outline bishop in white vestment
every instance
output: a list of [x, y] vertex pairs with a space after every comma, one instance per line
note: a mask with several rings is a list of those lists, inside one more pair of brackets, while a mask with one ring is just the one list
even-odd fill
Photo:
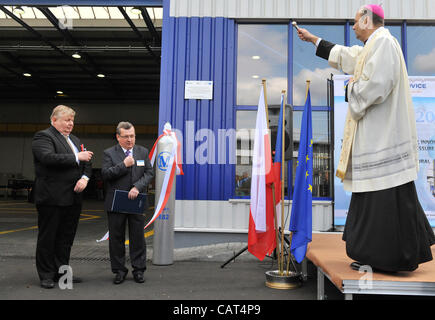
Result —
[[418, 152], [415, 116], [409, 86], [407, 70], [401, 48], [398, 42], [383, 25], [384, 15], [383, 9], [376, 5], [366, 5], [358, 10], [353, 28], [357, 38], [363, 42], [364, 46], [347, 47], [330, 43], [313, 35], [301, 27], [297, 33], [302, 40], [313, 42], [317, 47], [316, 55], [328, 60], [331, 66], [344, 72], [353, 75], [346, 88], [346, 96], [348, 107], [340, 159], [336, 174], [343, 182], [345, 190], [353, 192], [343, 235], [348, 256], [356, 261], [351, 266], [356, 269], [361, 265], [370, 265], [374, 270], [391, 271], [414, 271], [418, 264], [432, 260], [432, 256], [430, 246], [435, 243], [435, 235], [418, 200], [414, 182], [418, 172]]

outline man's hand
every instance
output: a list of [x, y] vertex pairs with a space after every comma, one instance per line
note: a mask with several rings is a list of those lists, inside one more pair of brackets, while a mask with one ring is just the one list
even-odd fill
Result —
[[124, 163], [126, 167], [130, 167], [134, 165], [135, 161], [133, 157], [131, 155], [129, 156], [124, 159]]
[[77, 156], [79, 161], [83, 161], [87, 162], [91, 160], [93, 155], [93, 152], [91, 151], [82, 151], [77, 154]]
[[88, 181], [88, 180], [82, 178], [78, 180], [74, 188], [74, 192], [79, 193], [80, 193], [87, 187]]
[[132, 200], [136, 199], [139, 193], [139, 190], [135, 187], [134, 187], [129, 191], [128, 196], [128, 197], [131, 201]]
[[307, 30], [303, 28], [299, 28], [298, 31], [298, 35], [300, 39], [304, 41], [311, 42], [314, 44], [316, 44], [318, 37], [312, 34]]

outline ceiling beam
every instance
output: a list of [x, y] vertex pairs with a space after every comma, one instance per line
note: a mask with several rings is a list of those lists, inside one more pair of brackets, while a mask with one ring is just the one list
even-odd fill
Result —
[[[1, 52], [0, 54], [7, 59], [14, 65], [22, 70], [21, 74], [15, 71], [10, 68], [4, 67], [3, 68], [9, 71], [11, 71], [15, 74], [19, 76], [20, 81], [23, 81], [23, 77], [28, 80], [41, 90], [48, 93], [53, 94], [56, 92], [51, 83], [47, 82], [44, 78], [43, 80], [38, 73], [30, 67], [25, 64], [16, 56], [9, 52]], [[23, 73], [30, 73], [32, 77], [24, 77]]]
[[140, 7], [139, 8], [146, 25], [152, 36], [154, 40], [156, 40], [158, 45], [162, 44], [161, 43], [161, 39], [160, 35], [157, 31], [150, 16], [149, 15], [146, 8]]
[[157, 62], [159, 66], [161, 62], [160, 56], [157, 56], [153, 50], [151, 48], [147, 42], [145, 38], [142, 34], [138, 29], [122, 7], [118, 7], [119, 10], [132, 29], [142, 42], [149, 52], [153, 57], [156, 62]]
[[73, 62], [80, 68], [84, 71], [90, 73], [90, 71], [80, 64], [73, 58], [60, 49], [50, 41], [45, 38], [38, 32], [28, 25], [14, 14], [7, 9], [3, 6], [0, 6], [0, 10], [2, 11], [9, 16], [23, 27], [30, 32], [37, 38], [42, 42], [46, 44], [52, 48], [62, 56], [69, 60], [69, 61]]
[[[74, 38], [70, 33], [67, 28], [61, 28], [59, 24], [59, 20], [55, 16], [50, 10], [49, 8], [43, 7], [35, 7], [40, 11], [41, 11], [50, 23], [55, 27], [57, 31], [61, 33], [65, 40], [69, 42], [72, 46], [81, 46], [81, 44], [77, 42]], [[98, 74], [104, 74], [104, 72], [95, 62], [90, 55], [85, 52], [80, 52], [84, 61], [91, 66], [94, 78]], [[113, 92], [116, 92], [122, 96], [122, 92], [119, 91], [108, 78], [104, 77], [103, 80], [107, 85], [109, 90], [113, 90]]]
[[[141, 46], [114, 46], [116, 45], [108, 46], [91, 46], [75, 45], [69, 46], [61, 45], [57, 47], [62, 51], [77, 52], [75, 51], [86, 52], [102, 53], [111, 52], [119, 52], [126, 53], [124, 52], [133, 53], [142, 53], [147, 50]], [[39, 51], [43, 52], [52, 51], [55, 50], [49, 46], [39, 45], [0, 45], [0, 51], [15, 51], [30, 52]], [[152, 50], [160, 51], [162, 49], [159, 47], [153, 47]], [[23, 40], [20, 38], [21, 42]], [[16, 40], [17, 38], [12, 39]]]
[[102, 6], [107, 7], [109, 3], [111, 7], [112, 6], [138, 6], [138, 5], [150, 7], [163, 7], [163, 0], [100, 0], [2, 0], [2, 4], [6, 5], [10, 5], [17, 6], [15, 5], [33, 6], [37, 5], [54, 6], [70, 5], [71, 6]]
[[[9, 80], [8, 86], [13, 85], [19, 87], [17, 91], [11, 90], [16, 93], [27, 88], [37, 92], [38, 97], [45, 96], [51, 98], [55, 95], [56, 90], [68, 91], [68, 84], [62, 89], [63, 77], [73, 77], [74, 85], [92, 87], [97, 87], [100, 92], [106, 85], [107, 96], [128, 100], [129, 96], [134, 97], [143, 96], [145, 100], [149, 97], [158, 98], [159, 93], [158, 86], [151, 86], [150, 81], [160, 78], [160, 48], [151, 48], [149, 44], [152, 32], [156, 32], [160, 39], [157, 30], [151, 31], [150, 27], [146, 30], [137, 28], [122, 8], [123, 15], [136, 37], [135, 45], [147, 50], [151, 55], [142, 54], [142, 58], [133, 52], [132, 53], [118, 54], [114, 52], [95, 52], [99, 59], [94, 61], [86, 52], [80, 52], [83, 58], [78, 60], [71, 57], [71, 48], [83, 46], [76, 40], [72, 31], [59, 26], [59, 21], [49, 9], [44, 7], [37, 7], [54, 27], [47, 34], [51, 35], [57, 31], [56, 37], [47, 38], [46, 34], [30, 26], [19, 17], [3, 6], [0, 6], [0, 11], [2, 11], [21, 26], [20, 34], [25, 35], [28, 30], [26, 38], [31, 41], [30, 35], [50, 52], [41, 54], [45, 56], [37, 57], [26, 52], [15, 53], [11, 51], [0, 52], [0, 65], [8, 66], [2, 74], [7, 76]], [[144, 59], [133, 69], [127, 66], [118, 65], [115, 61], [109, 65], [110, 59], [130, 59], [134, 62], [138, 59]], [[47, 63], [51, 59], [55, 69], [57, 62], [68, 69], [63, 74], [51, 72]], [[33, 77], [23, 79], [20, 68], [32, 73]], [[142, 83], [147, 83], [147, 89], [136, 92], [130, 93], [132, 88], [137, 90]], [[40, 69], [37, 58], [41, 58], [41, 63], [47, 67]], [[105, 78], [96, 78], [97, 73], [107, 74]], [[1, 92], [0, 96], [9, 96], [13, 92]], [[68, 68], [67, 61], [72, 65], [81, 69]], [[134, 86], [129, 87], [125, 84], [134, 80]], [[31, 85], [39, 83], [41, 90]], [[71, 99], [75, 98], [74, 93], [71, 92]], [[106, 63], [100, 63], [100, 57]], [[87, 96], [92, 96], [91, 89]], [[65, 44], [71, 45], [67, 50]], [[28, 98], [29, 92], [24, 94]], [[58, 34], [63, 35], [61, 40]], [[62, 41], [64, 45], [58, 46]], [[85, 76], [78, 78], [79, 74]], [[105, 57], [107, 53], [111, 57]], [[115, 71], [112, 76], [111, 70]], [[130, 37], [134, 34], [130, 32]], [[59, 59], [58, 55], [64, 59]], [[142, 66], [145, 62], [146, 66]]]
[[[79, 47], [81, 46], [73, 37], [70, 33], [66, 28], [61, 28], [59, 25], [59, 21], [54, 15], [48, 8], [41, 7], [37, 7], [38, 10], [41, 11], [50, 22], [62, 35], [71, 45]], [[96, 75], [100, 73], [103, 73], [94, 61], [87, 53], [83, 52], [82, 56], [86, 62], [90, 64], [93, 70], [94, 75]]]

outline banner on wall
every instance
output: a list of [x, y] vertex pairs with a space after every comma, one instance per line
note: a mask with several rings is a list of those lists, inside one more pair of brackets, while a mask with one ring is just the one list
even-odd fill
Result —
[[[425, 212], [432, 227], [435, 227], [435, 77], [409, 77], [410, 87], [415, 113], [417, 129], [419, 152], [419, 169], [418, 178], [415, 182], [419, 200]], [[337, 168], [340, 155], [345, 119], [348, 106], [344, 99], [344, 89], [350, 76], [346, 75], [335, 75], [334, 81], [334, 168]], [[344, 190], [340, 178], [334, 177], [334, 191], [335, 195], [334, 204], [334, 224], [339, 226], [345, 224], [346, 217], [350, 202], [351, 193]]]

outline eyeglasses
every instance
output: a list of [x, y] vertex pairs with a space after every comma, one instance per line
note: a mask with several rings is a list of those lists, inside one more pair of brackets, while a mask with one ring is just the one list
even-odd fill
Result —
[[133, 139], [137, 136], [135, 135], [129, 135], [123, 136], [119, 135], [120, 138], [125, 139]]

